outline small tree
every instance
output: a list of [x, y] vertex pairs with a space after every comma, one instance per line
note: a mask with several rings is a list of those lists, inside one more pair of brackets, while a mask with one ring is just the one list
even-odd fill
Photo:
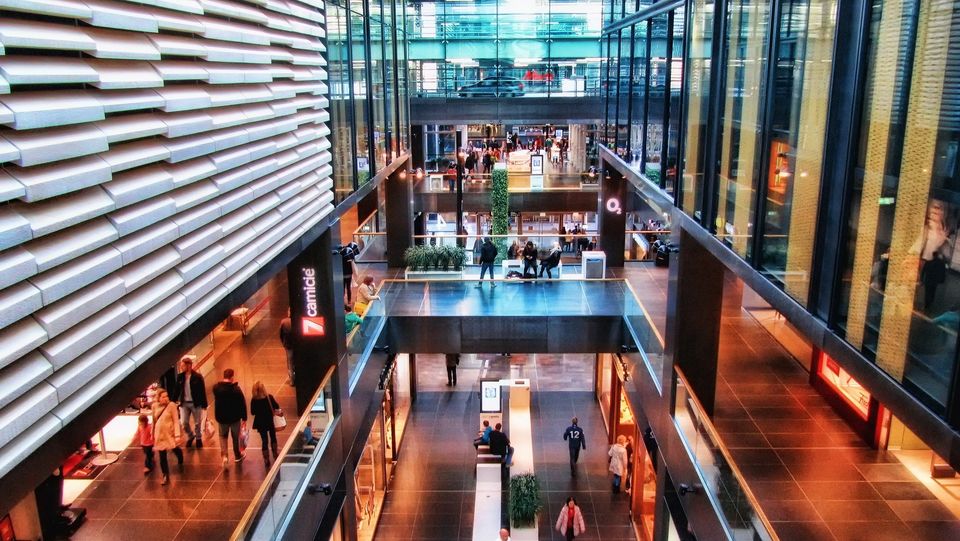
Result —
[[536, 514], [542, 509], [539, 482], [535, 474], [525, 473], [512, 476], [510, 480], [509, 511], [511, 522], [516, 527], [532, 526], [536, 520]]

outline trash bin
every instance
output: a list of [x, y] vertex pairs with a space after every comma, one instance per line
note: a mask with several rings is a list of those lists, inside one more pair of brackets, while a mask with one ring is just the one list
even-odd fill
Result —
[[582, 251], [582, 263], [583, 275], [585, 279], [605, 279], [606, 256], [604, 252], [600, 251]]

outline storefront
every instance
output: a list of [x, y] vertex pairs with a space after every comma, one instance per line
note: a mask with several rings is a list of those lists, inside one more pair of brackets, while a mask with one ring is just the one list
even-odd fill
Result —
[[364, 447], [360, 460], [354, 473], [356, 514], [357, 518], [357, 540], [362, 541], [371, 541], [374, 537], [382, 509], [388, 483], [393, 475], [393, 469], [398, 458], [403, 435], [411, 407], [411, 371], [409, 355], [401, 354], [394, 357], [392, 367], [388, 371], [383, 383], [384, 394], [380, 409]]
[[627, 438], [627, 445], [629, 465], [627, 487], [630, 499], [630, 515], [639, 539], [653, 541], [657, 502], [656, 498], [657, 486], [657, 456], [656, 443], [651, 431], [640, 423], [624, 391], [624, 382], [627, 376], [619, 354], [599, 354], [597, 358], [596, 377], [596, 393], [608, 435], [608, 441], [611, 445], [621, 435]]

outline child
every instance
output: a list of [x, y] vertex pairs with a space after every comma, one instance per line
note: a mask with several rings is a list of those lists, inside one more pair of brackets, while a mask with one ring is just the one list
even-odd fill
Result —
[[147, 476], [154, 468], [154, 454], [153, 450], [154, 442], [153, 430], [149, 423], [147, 415], [141, 414], [138, 419], [138, 424], [137, 437], [145, 455], [144, 468], [143, 473]]

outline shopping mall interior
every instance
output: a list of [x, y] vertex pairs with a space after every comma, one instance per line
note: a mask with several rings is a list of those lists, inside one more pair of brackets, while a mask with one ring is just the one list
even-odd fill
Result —
[[960, 540], [960, 4], [949, 0], [161, 0], [0, 0], [0, 541], [378, 540], [887, 541]]

